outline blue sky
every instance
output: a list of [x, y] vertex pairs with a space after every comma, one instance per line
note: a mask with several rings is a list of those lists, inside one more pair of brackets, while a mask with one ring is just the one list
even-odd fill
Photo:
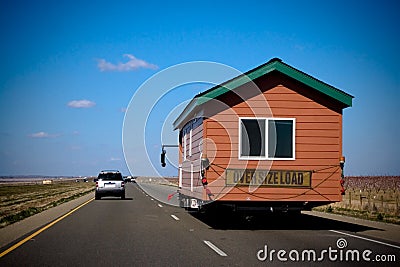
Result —
[[[160, 71], [177, 64], [193, 61], [207, 61], [223, 63], [244, 72], [264, 63], [275, 56], [287, 63], [354, 96], [353, 107], [344, 110], [343, 150], [346, 157], [346, 175], [400, 175], [400, 163], [398, 157], [400, 129], [399, 121], [400, 71], [399, 65], [400, 53], [398, 1], [250, 1], [243, 2], [203, 1], [39, 1], [2, 0], [0, 4], [1, 41], [0, 46], [1, 67], [0, 78], [0, 175], [36, 174], [51, 175], [95, 175], [101, 169], [118, 169], [128, 174], [122, 147], [122, 128], [125, 111], [133, 95], [144, 82]], [[165, 115], [208, 86], [183, 86], [163, 99], [162, 112], [151, 113], [151, 118], [155, 123], [147, 127], [163, 126]], [[160, 139], [177, 140], [177, 132], [164, 131], [165, 137], [149, 137], [149, 157], [158, 164]], [[152, 172], [139, 161], [146, 155], [137, 155], [138, 159], [132, 175], [148, 175]], [[177, 175], [173, 167], [161, 170], [166, 175]], [[175, 153], [172, 149], [167, 155]]]

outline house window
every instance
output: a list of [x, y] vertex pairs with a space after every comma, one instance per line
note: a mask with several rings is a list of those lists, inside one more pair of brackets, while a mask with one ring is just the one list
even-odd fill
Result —
[[187, 153], [186, 155], [187, 147], [186, 134], [184, 134], [183, 137], [183, 160], [186, 160], [187, 158]]
[[295, 119], [268, 119], [268, 159], [277, 159], [288, 160], [295, 159]]
[[295, 160], [295, 119], [277, 118], [240, 118], [239, 135], [239, 159], [250, 160]]
[[265, 119], [241, 119], [240, 128], [241, 132], [240, 136], [241, 138], [240, 142], [241, 144], [240, 157], [265, 157]]

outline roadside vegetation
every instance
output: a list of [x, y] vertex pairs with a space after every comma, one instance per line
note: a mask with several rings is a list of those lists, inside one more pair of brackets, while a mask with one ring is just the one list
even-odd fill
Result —
[[354, 176], [354, 177], [345, 177], [345, 186], [346, 192], [341, 202], [326, 206], [315, 208], [314, 210], [350, 216], [360, 218], [385, 222], [389, 223], [400, 224], [400, 176]]
[[26, 183], [2, 183], [0, 186], [0, 228], [1, 228], [43, 211], [84, 195], [93, 191], [95, 186], [93, 182], [86, 182], [73, 180], [56, 181], [52, 181], [48, 184], [45, 184], [41, 181]]

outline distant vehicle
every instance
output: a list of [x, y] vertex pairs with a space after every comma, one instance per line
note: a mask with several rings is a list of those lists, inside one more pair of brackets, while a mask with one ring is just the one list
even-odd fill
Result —
[[131, 182], [131, 176], [125, 176], [124, 179], [125, 183], [127, 183]]
[[121, 174], [118, 170], [104, 170], [99, 173], [96, 183], [95, 198], [97, 200], [102, 198], [100, 197], [108, 196], [112, 196], [121, 197], [121, 199], [125, 199], [125, 182], [122, 175]]

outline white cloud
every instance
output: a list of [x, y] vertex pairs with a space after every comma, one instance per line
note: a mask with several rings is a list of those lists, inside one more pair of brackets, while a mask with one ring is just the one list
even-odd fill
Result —
[[33, 133], [28, 135], [29, 137], [34, 138], [53, 138], [58, 137], [61, 135], [59, 134], [50, 134], [46, 132], [40, 131], [42, 132]]
[[73, 108], [90, 108], [96, 105], [96, 103], [92, 101], [86, 100], [74, 100], [67, 103], [67, 106]]
[[121, 161], [121, 159], [120, 158], [116, 158], [112, 157], [111, 156], [110, 161]]
[[117, 72], [131, 71], [136, 70], [140, 68], [153, 69], [158, 69], [158, 66], [147, 62], [143, 60], [139, 59], [134, 56], [130, 54], [124, 54], [123, 56], [128, 58], [130, 60], [125, 63], [121, 63], [115, 64], [108, 62], [104, 59], [98, 59], [98, 65], [97, 65], [101, 72], [102, 71], [119, 71]]

